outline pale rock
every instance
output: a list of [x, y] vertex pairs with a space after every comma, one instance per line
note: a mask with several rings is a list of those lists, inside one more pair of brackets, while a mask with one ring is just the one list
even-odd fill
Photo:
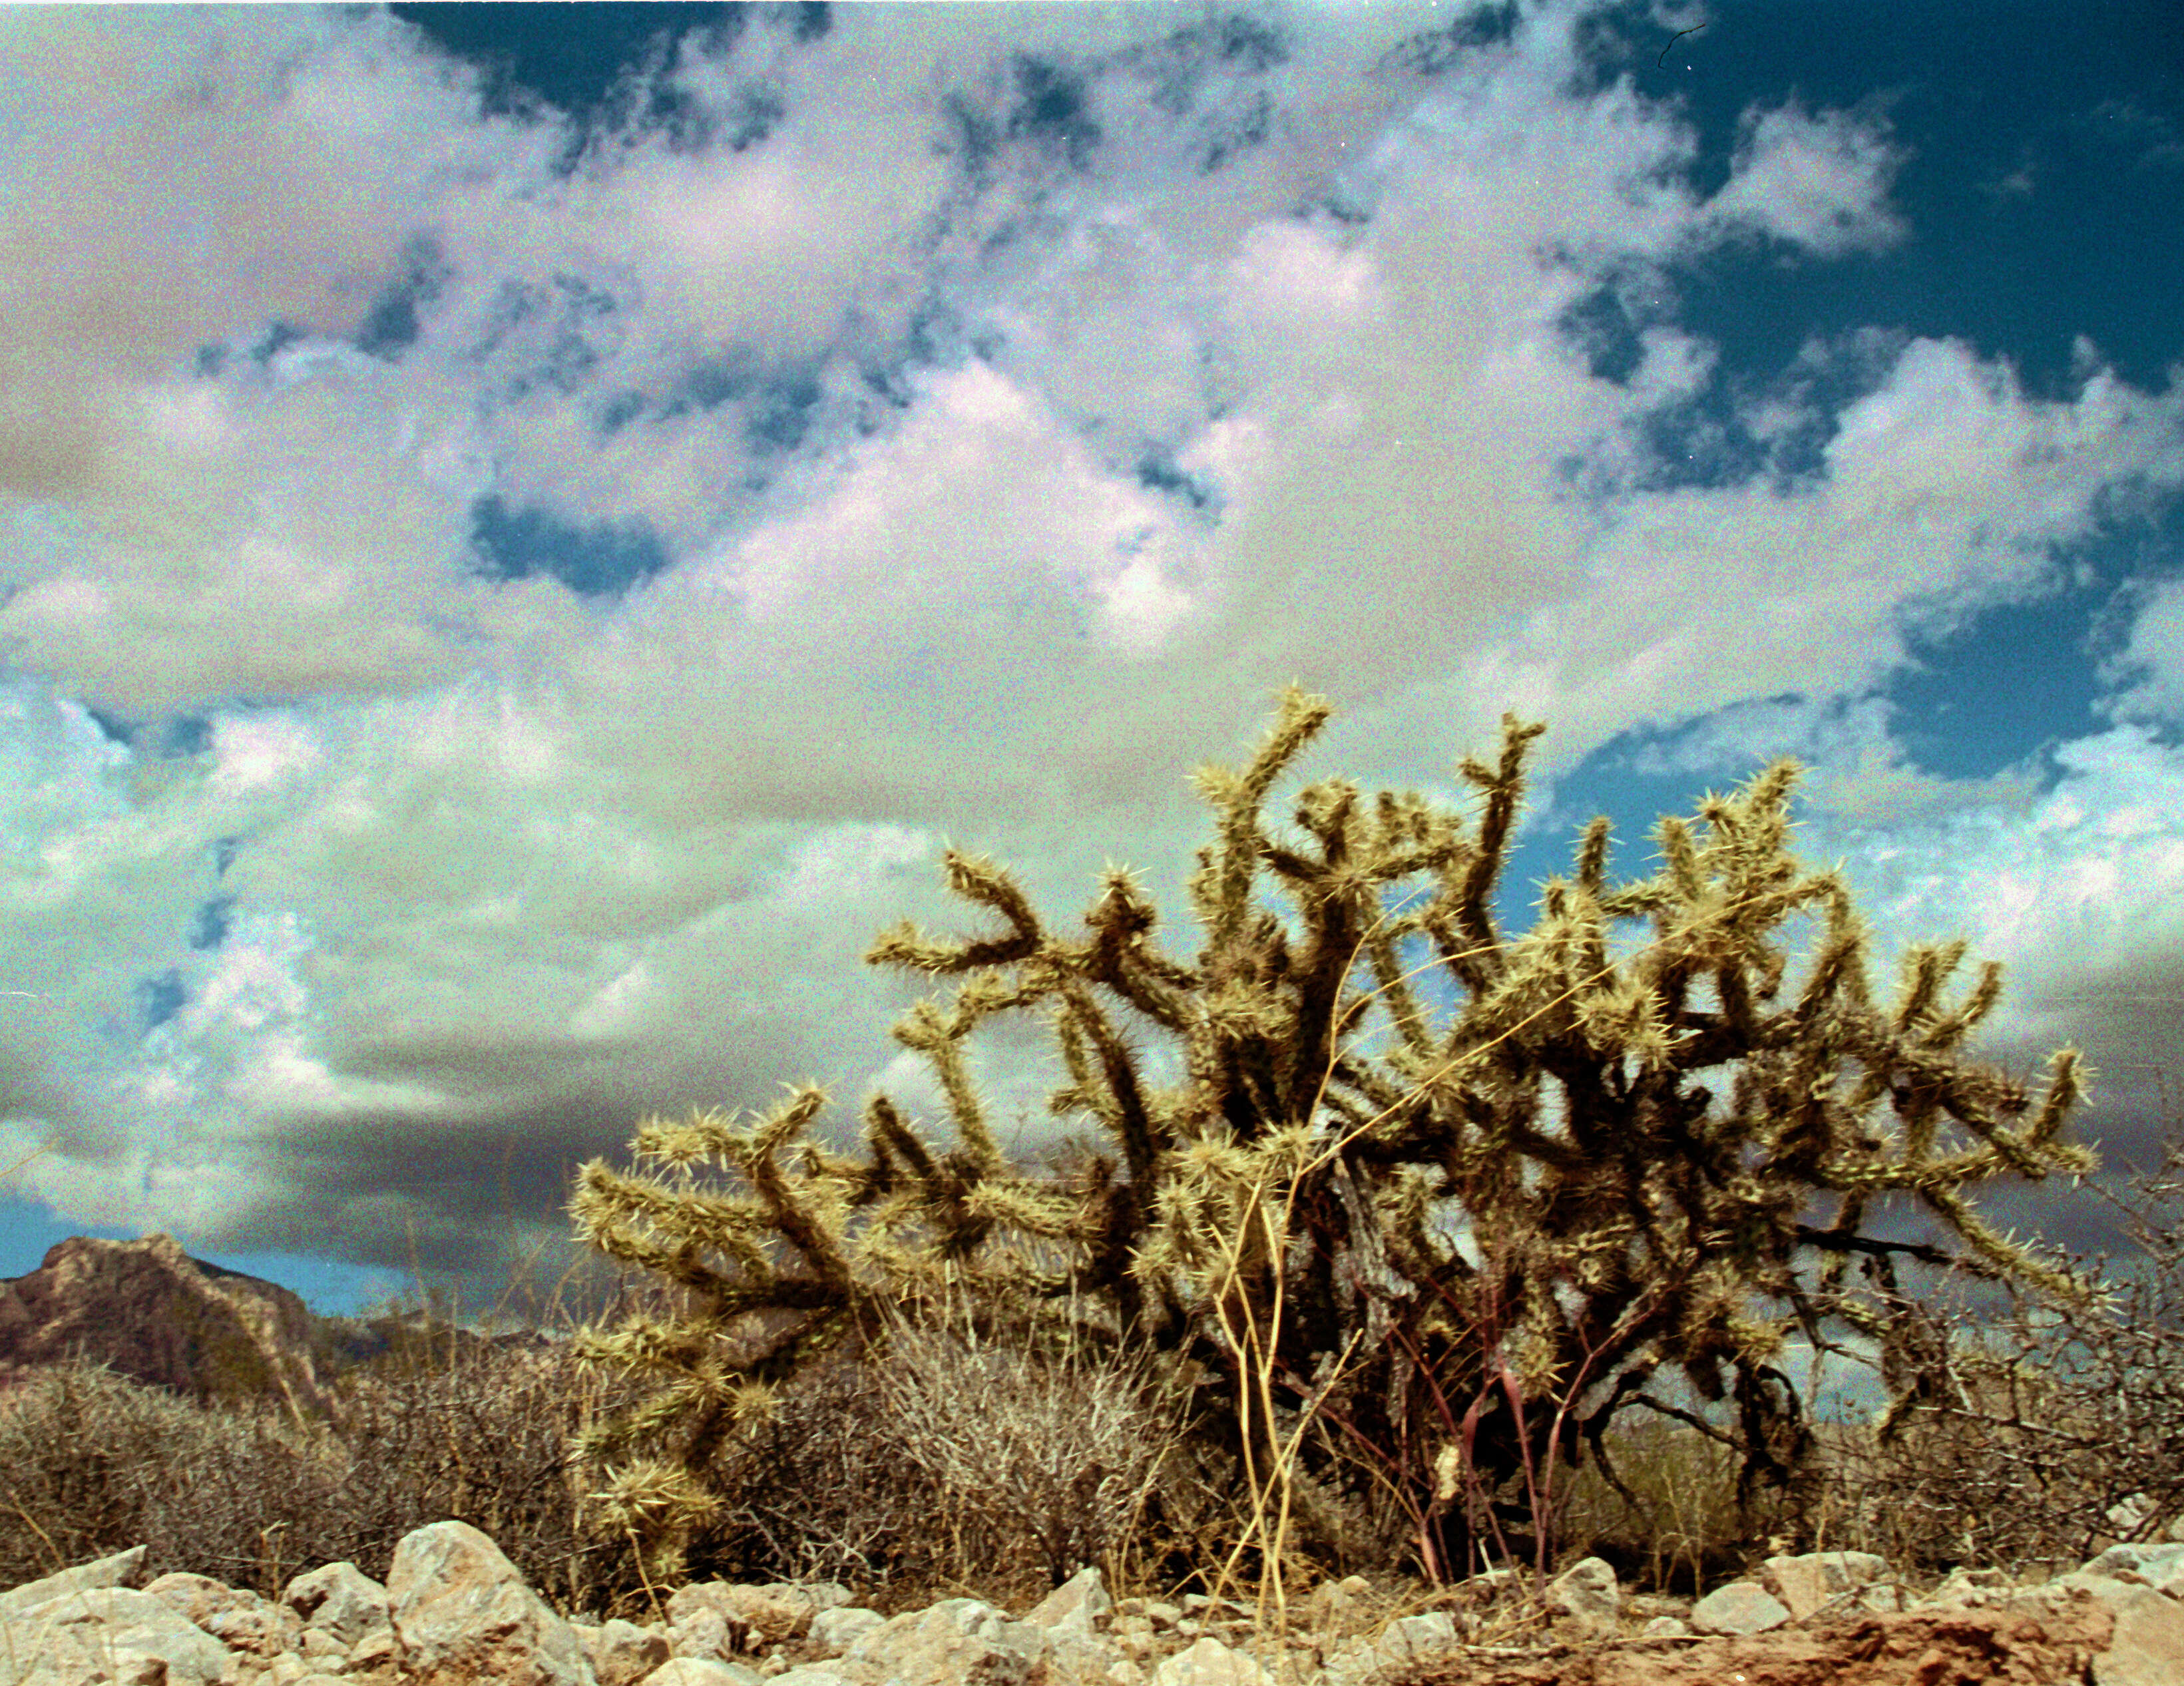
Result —
[[1594, 1632], [1611, 1633], [1615, 1630], [1621, 1607], [1620, 1590], [1613, 1567], [1600, 1557], [1590, 1557], [1579, 1561], [1550, 1583], [1546, 1590], [1549, 1605]]
[[1087, 1567], [1050, 1593], [1024, 1617], [1025, 1622], [1044, 1630], [1052, 1638], [1090, 1638], [1115, 1607], [1098, 1567]]
[[1454, 1648], [1462, 1640], [1454, 1616], [1446, 1611], [1435, 1611], [1401, 1618], [1389, 1623], [1373, 1647], [1386, 1663], [1398, 1666], [1428, 1660]]
[[856, 1641], [844, 1655], [853, 1674], [861, 1664], [879, 1669], [883, 1678], [906, 1686], [1024, 1686], [1050, 1643], [1042, 1629], [1011, 1620], [992, 1605], [972, 1598], [944, 1600], [923, 1611], [898, 1616]]
[[667, 1636], [616, 1617], [596, 1628], [575, 1623], [577, 1637], [590, 1660], [599, 1686], [637, 1686], [671, 1659], [671, 1646]]
[[[657, 1622], [563, 1623], [524, 1583], [490, 1539], [451, 1521], [417, 1530], [401, 1543], [384, 1589], [348, 1564], [329, 1564], [293, 1578], [276, 1601], [188, 1572], [144, 1583], [145, 1551], [138, 1547], [0, 1594], [0, 1686], [1272, 1686], [1268, 1666], [1208, 1635], [1152, 1670], [1154, 1623], [1142, 1614], [1115, 1615], [1112, 1638], [1097, 1632], [1104, 1591], [1088, 1576], [1033, 1613], [1052, 1621], [1014, 1621], [989, 1603], [959, 1598], [890, 1621], [848, 1605], [841, 1588], [744, 1588], [712, 1582], [677, 1590]], [[1943, 1593], [2048, 1614], [2096, 1599], [2113, 1622], [2113, 1641], [2092, 1661], [2092, 1686], [2172, 1686], [2184, 1679], [2184, 1553], [2148, 1544], [2117, 1549], [2043, 1586], [2017, 1589], [1989, 1571], [1960, 1571], [1924, 1603], [1947, 1603]], [[1327, 1660], [1318, 1678], [1329, 1686], [1359, 1686], [1390, 1668], [1429, 1660], [1455, 1645], [1458, 1628], [1446, 1611], [1391, 1622], [1378, 1641], [1356, 1640]], [[1649, 1599], [1627, 1601], [1633, 1616], [1653, 1616], [1646, 1636], [1764, 1631], [1791, 1619], [1787, 1606], [1748, 1581], [1721, 1589], [1699, 1603], [1687, 1626]], [[778, 1648], [757, 1669], [719, 1651], [733, 1615], [760, 1644], [767, 1627], [805, 1626], [803, 1656], [850, 1636], [846, 1655], [794, 1667]], [[1847, 1590], [1852, 1602], [1894, 1593], [1883, 1569]]]
[[346, 1646], [376, 1631], [391, 1631], [392, 1621], [385, 1589], [363, 1575], [353, 1564], [345, 1561], [329, 1564], [293, 1578], [284, 1591], [285, 1599], [311, 1630], [315, 1629]]
[[1958, 1566], [1952, 1569], [1945, 1579], [1929, 1593], [1911, 1602], [1919, 1606], [1953, 1605], [1970, 1608], [1981, 1607], [2007, 1596], [2014, 1583], [2006, 1571], [1992, 1568], [1971, 1568]]
[[743, 1650], [744, 1629], [731, 1625], [728, 1616], [711, 1605], [686, 1605], [678, 1616], [670, 1616], [668, 1633], [674, 1655], [708, 1661], [734, 1661]]
[[883, 1625], [887, 1618], [875, 1611], [851, 1605], [821, 1611], [814, 1618], [808, 1639], [813, 1645], [832, 1655], [839, 1655], [866, 1634]]
[[1441, 1655], [1460, 1644], [1462, 1634], [1454, 1615], [1446, 1611], [1436, 1611], [1401, 1618], [1388, 1623], [1377, 1638], [1361, 1638], [1340, 1647], [1327, 1658], [1323, 1672], [1334, 1686], [1347, 1686], [1373, 1678], [1388, 1671], [1405, 1669]]
[[88, 1682], [112, 1678], [143, 1686], [215, 1686], [231, 1666], [226, 1645], [178, 1614], [166, 1601], [143, 1590], [108, 1585], [64, 1590], [41, 1601], [25, 1603], [8, 1612], [3, 1658], [12, 1658], [15, 1679], [29, 1683]]
[[[493, 1541], [454, 1521], [415, 1531], [398, 1546], [387, 1589], [346, 1563], [328, 1564], [292, 1578], [276, 1603], [198, 1574], [172, 1573], [143, 1586], [146, 1551], [141, 1546], [0, 1594], [0, 1659], [13, 1656], [23, 1667], [0, 1667], [0, 1686], [78, 1686], [109, 1678], [108, 1653], [123, 1666], [119, 1686], [507, 1686], [522, 1682], [612, 1686], [756, 1686], [769, 1676], [797, 1686], [917, 1686], [1024, 1681], [1039, 1663], [1051, 1663], [1050, 1686], [1146, 1686], [1143, 1672], [1092, 1634], [1054, 1636], [975, 1600], [960, 1600], [898, 1621], [891, 1645], [875, 1649], [878, 1663], [816, 1663], [794, 1669], [778, 1651], [755, 1671], [718, 1649], [739, 1623], [744, 1642], [805, 1628], [811, 1642], [866, 1639], [889, 1625], [877, 1612], [847, 1610], [848, 1590], [833, 1584], [747, 1588], [712, 1582], [680, 1589], [655, 1624], [562, 1622], [524, 1583]], [[1085, 1612], [1096, 1605], [1088, 1583], [1072, 1600]]]
[[1190, 1647], [1161, 1663], [1153, 1672], [1151, 1686], [1276, 1686], [1272, 1676], [1253, 1658], [1235, 1651], [1210, 1636], [1198, 1639]]
[[1886, 1560], [1869, 1553], [1835, 1551], [1769, 1557], [1760, 1568], [1760, 1584], [1787, 1609], [1791, 1619], [1802, 1622], [1840, 1599], [1846, 1600], [1886, 1572]]
[[1066, 1634], [1052, 1641], [1046, 1662], [1045, 1686], [1115, 1686], [1117, 1669], [1141, 1679], [1143, 1672], [1120, 1650], [1095, 1634], [1081, 1637]]
[[[142, 1590], [164, 1601], [178, 1615], [222, 1642], [231, 1652], [269, 1664], [288, 1652], [299, 1652], [304, 1663], [326, 1661], [344, 1655], [348, 1647], [332, 1635], [306, 1626], [302, 1613], [291, 1605], [273, 1603], [248, 1590], [232, 1590], [208, 1576], [170, 1572], [148, 1583]], [[379, 1623], [386, 1624], [382, 1607]]]
[[765, 1589], [783, 1596], [809, 1603], [816, 1615], [855, 1604], [855, 1595], [848, 1587], [836, 1582], [815, 1582], [811, 1583], [777, 1583]]
[[677, 1590], [667, 1602], [666, 1615], [671, 1628], [688, 1629], [694, 1634], [692, 1650], [716, 1650], [724, 1660], [759, 1652], [807, 1634], [820, 1609], [816, 1599], [793, 1589], [708, 1582], [688, 1584]]
[[64, 1592], [98, 1588], [122, 1587], [142, 1589], [145, 1583], [146, 1547], [139, 1545], [113, 1555], [0, 1593], [0, 1620]]
[[[2142, 1533], [2157, 1512], [2149, 1494], [2140, 1491], [2128, 1495], [2104, 1513], [2117, 1534], [2126, 1535]], [[2159, 1532], [2163, 1543], [2184, 1543], [2184, 1511], [2171, 1516]]]
[[2086, 1562], [2082, 1573], [2114, 1577], [2131, 1574], [2157, 1589], [2184, 1598], [2184, 1543], [2119, 1544]]
[[669, 1661], [644, 1678], [643, 1686], [758, 1686], [763, 1678], [754, 1670], [742, 1665], [693, 1657], [679, 1657]]
[[1671, 1616], [1661, 1616], [1649, 1619], [1641, 1630], [1640, 1637], [1644, 1639], [1691, 1638], [1691, 1629], [1683, 1619]]
[[1314, 1631], [1341, 1633], [1355, 1628], [1362, 1618], [1372, 1591], [1371, 1583], [1362, 1577], [1353, 1575], [1337, 1581], [1323, 1583], [1312, 1592], [1306, 1604], [1306, 1622]]
[[1690, 1626], [1701, 1633], [1747, 1635], [1769, 1631], [1786, 1624], [1792, 1618], [1789, 1609], [1756, 1582], [1737, 1581], [1721, 1587], [1696, 1601], [1691, 1614]]
[[493, 1542], [471, 1524], [449, 1519], [412, 1532], [399, 1543], [393, 1557], [387, 1588], [399, 1668], [417, 1686], [469, 1686], [488, 1680], [495, 1686], [597, 1686], [596, 1678], [571, 1627], [529, 1588]]
[[2093, 1656], [2091, 1672], [2092, 1686], [2175, 1686], [2184, 1678], [2184, 1602], [2146, 1587], [2118, 1583], [2104, 1600], [2114, 1618], [2114, 1633], [2109, 1648]]

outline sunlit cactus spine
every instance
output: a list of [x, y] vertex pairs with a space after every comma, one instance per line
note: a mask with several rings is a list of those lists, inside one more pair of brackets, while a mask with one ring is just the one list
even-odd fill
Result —
[[[1201, 1379], [1202, 1421], [1253, 1471], [1405, 1514], [1414, 1561], [1435, 1576], [1474, 1563], [1483, 1513], [1454, 1497], [1495, 1494], [1553, 1448], [1572, 1460], [1634, 1405], [1688, 1415], [1647, 1388], [1664, 1371], [1726, 1406], [1747, 1480], [1786, 1480], [1808, 1448], [1797, 1393], [1780, 1360], [1790, 1338], [1847, 1327], [1886, 1344], [1901, 1255], [2068, 1294], [2078, 1286], [1981, 1221], [1964, 1195], [1989, 1179], [2090, 1171], [2092, 1155], [2062, 1138], [2082, 1079], [2072, 1050], [2053, 1055], [2042, 1094], [1959, 1052], [2000, 993], [1995, 965], [1953, 1006], [1942, 999], [1964, 944], [1914, 948], [1892, 1008], [1870, 999], [1863, 926], [1838, 873], [1806, 874], [1786, 849], [1792, 761], [1656, 832], [1664, 865], [1653, 878], [1610, 888], [1607, 821], [1585, 829], [1571, 879], [1548, 882], [1531, 932], [1506, 938], [1491, 908], [1538, 726], [1505, 715], [1499, 765], [1460, 764], [1484, 799], [1476, 827], [1421, 798], [1323, 780], [1297, 798], [1301, 847], [1268, 835], [1259, 814], [1276, 781], [1329, 718], [1326, 702], [1291, 687], [1249, 766], [1194, 775], [1219, 820], [1188, 888], [1205, 940], [1189, 965], [1155, 944], [1156, 915], [1126, 868], [1110, 868], [1078, 941], [1046, 931], [1010, 875], [984, 858], [948, 851], [946, 883], [1006, 927], [965, 942], [929, 940], [907, 922], [880, 936], [866, 961], [966, 978], [948, 1004], [921, 1000], [893, 1033], [933, 1063], [953, 1118], [955, 1146], [934, 1148], [880, 1094], [868, 1101], [860, 1156], [802, 1141], [826, 1098], [808, 1088], [745, 1131], [710, 1115], [639, 1131], [638, 1155], [682, 1173], [670, 1184], [586, 1165], [571, 1210], [586, 1242], [695, 1290], [694, 1315], [587, 1335], [586, 1357], [662, 1378], [647, 1405], [585, 1437], [580, 1455], [610, 1470], [604, 1513], [666, 1572], [716, 1503], [715, 1453], [816, 1355], [960, 1288], [992, 1305], [1100, 1307], [1109, 1339], [1159, 1349]], [[1072, 1171], [1034, 1173], [1005, 1160], [964, 1070], [961, 1044], [989, 1015], [1045, 1005], [1070, 1078], [1049, 1106], [1097, 1132]], [[1964, 1244], [1954, 1253], [1869, 1237], [1868, 1216], [1892, 1195], [1919, 1203]], [[1150, 1028], [1182, 1043], [1183, 1082], [1164, 1088], [1145, 1079], [1134, 1039]], [[1407, 943], [1454, 983], [1459, 1005], [1429, 1014], [1405, 968]], [[1825, 930], [1794, 988], [1778, 927], [1810, 911]], [[1301, 937], [1251, 898], [1262, 868], [1299, 911]], [[762, 1311], [769, 1334], [736, 1364], [724, 1356], [730, 1323]], [[709, 1158], [732, 1177], [728, 1193], [702, 1191], [688, 1173]], [[1614, 960], [1610, 931], [1642, 920], [1652, 939]], [[1389, 893], [1424, 874], [1428, 886], [1390, 911]]]

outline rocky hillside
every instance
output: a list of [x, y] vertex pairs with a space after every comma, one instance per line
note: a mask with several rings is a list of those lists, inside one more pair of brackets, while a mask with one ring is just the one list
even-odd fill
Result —
[[318, 1317], [294, 1293], [276, 1284], [189, 1256], [171, 1237], [159, 1233], [130, 1243], [74, 1236], [49, 1249], [39, 1270], [0, 1282], [0, 1392], [37, 1370], [79, 1358], [202, 1404], [233, 1403], [253, 1398], [279, 1399], [298, 1415], [325, 1416], [327, 1388], [343, 1371], [432, 1339], [437, 1348], [543, 1344], [546, 1337], [526, 1333], [488, 1338], [413, 1318], [358, 1320]]

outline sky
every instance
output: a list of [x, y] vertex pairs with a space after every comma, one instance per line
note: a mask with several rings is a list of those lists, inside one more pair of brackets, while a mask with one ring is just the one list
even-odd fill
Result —
[[[987, 929], [940, 882], [950, 844], [1009, 865], [1054, 930], [1073, 932], [1108, 860], [1136, 868], [1178, 956], [1197, 952], [1183, 886], [1211, 821], [1187, 775], [1248, 757], [1290, 680], [1329, 698], [1334, 719], [1268, 804], [1329, 775], [1476, 808], [1456, 764], [1496, 750], [1503, 710], [1547, 722], [1501, 907], [1516, 931], [1594, 813], [1615, 821], [1614, 876], [1653, 871], [1652, 823], [1796, 755], [1799, 856], [1842, 869], [1874, 929], [1879, 988], [1905, 943], [1960, 937], [2007, 980], [1976, 1052], [2025, 1075], [2069, 1043], [2095, 1072], [2081, 1127], [2113, 1166], [2153, 1162], [2184, 1074], [2184, 31], [2163, 3], [1955, 4], [1540, 1], [1508, 5], [15, 7], [0, 22], [0, 1277], [29, 1272], [59, 1238], [154, 1233], [349, 1315], [422, 1277], [485, 1308], [524, 1260], [542, 1291], [571, 1265], [570, 1177], [655, 1115], [765, 1110], [809, 1080], [844, 1143], [876, 1089], [944, 1133], [931, 1074], [888, 1034], [921, 985], [859, 958], [885, 926]], [[976, 1070], [1006, 1141], [1034, 1151], [1060, 1065], [1037, 1020], [982, 1033]], [[1988, 1210], [2063, 1240], [2098, 1240], [2081, 1194], [1998, 1190]]]

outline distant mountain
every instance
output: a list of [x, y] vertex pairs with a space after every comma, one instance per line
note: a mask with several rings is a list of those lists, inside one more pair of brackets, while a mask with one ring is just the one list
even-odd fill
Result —
[[115, 1372], [205, 1405], [266, 1399], [284, 1401], [293, 1414], [324, 1417], [328, 1412], [327, 1388], [343, 1372], [393, 1353], [486, 1348], [543, 1347], [550, 1338], [529, 1331], [488, 1338], [418, 1317], [361, 1320], [318, 1317], [291, 1289], [187, 1255], [171, 1237], [158, 1233], [127, 1243], [74, 1236], [49, 1249], [39, 1270], [0, 1283], [0, 1392], [20, 1384], [35, 1370], [76, 1359], [109, 1365]]

